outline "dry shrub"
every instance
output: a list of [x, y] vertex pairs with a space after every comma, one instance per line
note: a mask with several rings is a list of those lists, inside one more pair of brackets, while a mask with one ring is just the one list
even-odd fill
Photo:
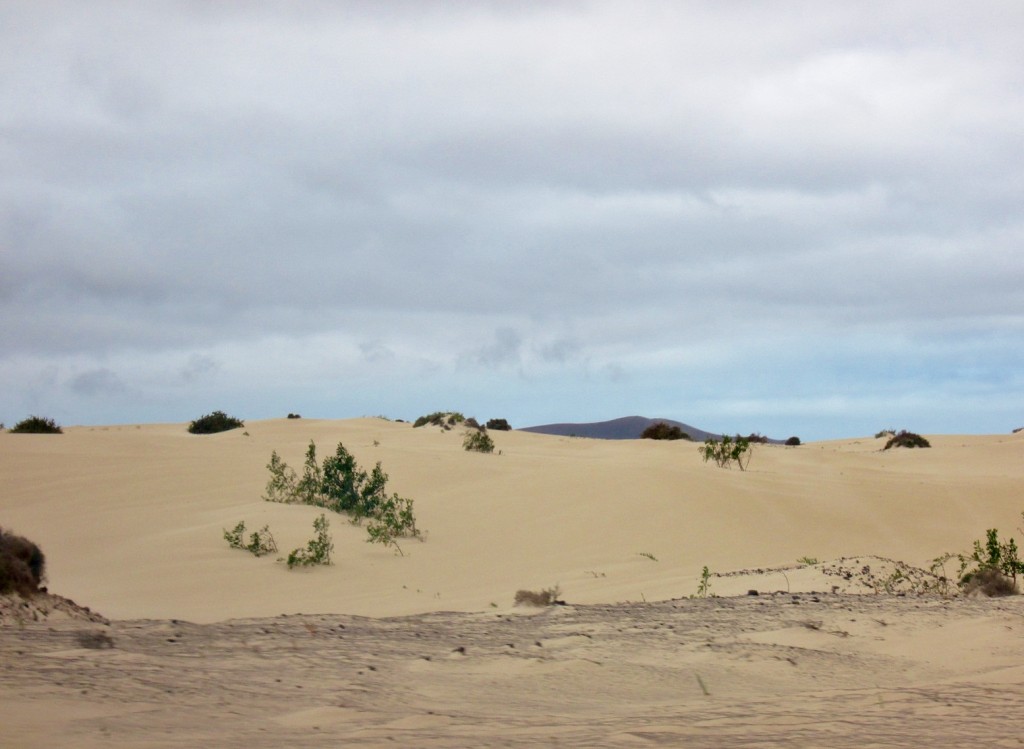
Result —
[[884, 451], [895, 447], [918, 448], [929, 448], [930, 444], [927, 439], [918, 434], [903, 430], [891, 436], [883, 448]]
[[0, 593], [16, 592], [26, 598], [38, 592], [45, 578], [45, 557], [36, 544], [24, 538], [0, 529]]
[[549, 606], [561, 603], [559, 599], [561, 592], [558, 586], [537, 592], [523, 589], [516, 592], [514, 599], [515, 605], [523, 605], [541, 607]]
[[1015, 581], [994, 567], [983, 567], [971, 576], [964, 586], [964, 592], [968, 595], [976, 591], [988, 597], [995, 597], [1012, 595], [1017, 592]]

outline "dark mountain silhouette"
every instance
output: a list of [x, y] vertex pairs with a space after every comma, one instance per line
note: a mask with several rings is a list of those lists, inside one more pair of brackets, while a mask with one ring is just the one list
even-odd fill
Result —
[[684, 423], [668, 419], [653, 419], [640, 416], [630, 416], [602, 422], [580, 423], [561, 423], [542, 425], [523, 428], [518, 431], [555, 435], [617, 440], [630, 439], [639, 439], [644, 430], [650, 425], [663, 422], [671, 426], [677, 426], [693, 440], [697, 442], [702, 442], [709, 437], [720, 438], [720, 435], [705, 431]]

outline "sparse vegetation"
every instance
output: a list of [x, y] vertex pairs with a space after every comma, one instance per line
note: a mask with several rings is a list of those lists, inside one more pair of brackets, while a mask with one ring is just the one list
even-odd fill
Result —
[[313, 526], [316, 533], [316, 537], [307, 542], [306, 548], [297, 548], [290, 552], [286, 560], [287, 565], [289, 570], [297, 566], [331, 565], [330, 555], [334, 548], [331, 538], [328, 533], [329, 523], [323, 513], [314, 521]]
[[997, 529], [987, 529], [985, 545], [979, 540], [975, 540], [972, 551], [969, 555], [961, 554], [957, 556], [960, 562], [959, 578], [961, 587], [968, 593], [977, 590], [989, 596], [1008, 595], [1017, 591], [1017, 576], [1024, 573], [1024, 562], [1021, 561], [1016, 541], [1012, 538], [1004, 542], [1000, 541]]
[[493, 441], [489, 435], [483, 431], [472, 431], [466, 433], [463, 442], [463, 446], [466, 451], [472, 451], [484, 453], [493, 453], [495, 446]]
[[14, 425], [9, 431], [12, 433], [33, 434], [62, 434], [62, 428], [51, 418], [46, 418], [32, 415]]
[[244, 426], [244, 422], [234, 417], [229, 416], [222, 411], [215, 411], [191, 422], [187, 430], [193, 434], [210, 434], [222, 432], [242, 427]]
[[883, 429], [876, 433], [875, 435], [875, 439], [886, 438], [896, 435], [896, 429]]
[[501, 431], [511, 431], [512, 428], [507, 420], [503, 418], [492, 418], [487, 421], [486, 424], [487, 429]]
[[709, 438], [698, 450], [703, 458], [704, 462], [713, 461], [721, 468], [730, 468], [734, 462], [741, 470], [745, 470], [749, 463], [752, 452], [750, 444], [746, 438], [738, 437], [734, 439], [726, 435], [719, 441]]
[[24, 597], [30, 597], [39, 591], [45, 579], [45, 555], [35, 543], [21, 536], [0, 529], [0, 594], [9, 593], [16, 593]]
[[310, 441], [306, 453], [303, 474], [300, 478], [274, 451], [267, 466], [271, 475], [266, 486], [264, 497], [267, 501], [304, 504], [320, 507], [341, 514], [349, 515], [354, 523], [369, 519], [367, 529], [369, 541], [392, 546], [401, 552], [396, 540], [401, 537], [420, 537], [421, 533], [416, 524], [412, 500], [393, 494], [388, 496], [385, 490], [388, 478], [379, 461], [369, 474], [361, 469], [350, 452], [339, 441], [334, 455], [325, 458], [322, 463], [318, 463], [315, 442]]
[[247, 550], [258, 557], [278, 552], [278, 548], [273, 536], [266, 525], [261, 529], [252, 533], [248, 542], [244, 541], [245, 529], [245, 522], [241, 521], [230, 531], [224, 529], [224, 537], [231, 548]]
[[288, 419], [300, 419], [302, 418], [300, 414], [296, 413], [288, 413], [287, 416]]
[[674, 425], [670, 425], [665, 422], [658, 422], [648, 426], [641, 434], [641, 439], [664, 440], [691, 440], [690, 436], [686, 433], [678, 426]]
[[[768, 444], [770, 440], [767, 436], [755, 432], [744, 438], [748, 443], [755, 444]], [[741, 439], [739, 435], [736, 436], [736, 442]]]
[[639, 552], [638, 555], [646, 558], [656, 562], [659, 561], [654, 554], [647, 552]]
[[448, 431], [455, 426], [462, 423], [466, 420], [464, 415], [458, 412], [447, 411], [445, 412], [436, 412], [417, 418], [413, 424], [414, 428], [430, 425], [441, 427], [443, 431]]
[[906, 430], [902, 430], [890, 437], [883, 448], [884, 451], [894, 447], [919, 448], [929, 448], [930, 444], [927, 439], [918, 434], [910, 432]]
[[555, 585], [554, 587], [543, 590], [539, 592], [522, 589], [516, 592], [514, 599], [514, 605], [520, 605], [542, 607], [565, 603], [560, 599], [561, 593], [559, 585]]
[[815, 557], [805, 556], [799, 558], [796, 560], [798, 564], [807, 565], [815, 565], [819, 563], [819, 559]]
[[786, 440], [785, 445], [788, 446], [800, 446], [801, 442], [800, 438], [796, 436], [792, 436]]

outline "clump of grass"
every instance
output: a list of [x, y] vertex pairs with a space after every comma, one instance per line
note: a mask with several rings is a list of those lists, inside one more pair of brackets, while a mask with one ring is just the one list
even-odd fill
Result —
[[554, 587], [545, 589], [538, 592], [522, 589], [516, 592], [514, 599], [515, 605], [521, 605], [539, 607], [543, 607], [565, 603], [560, 600], [561, 593], [559, 585], [555, 585]]
[[819, 563], [819, 559], [815, 557], [803, 556], [796, 560], [798, 564], [807, 565], [815, 565]]
[[62, 434], [62, 429], [52, 418], [48, 418], [32, 415], [14, 425], [9, 431], [13, 433], [54, 434]]
[[641, 552], [637, 554], [640, 556], [656, 562], [659, 561], [655, 555], [649, 552]]
[[16, 593], [24, 597], [30, 597], [39, 591], [45, 579], [45, 555], [35, 543], [21, 536], [0, 529], [0, 593]]
[[203, 416], [191, 422], [187, 430], [193, 434], [210, 434], [222, 432], [242, 427], [244, 426], [244, 422], [219, 410]]

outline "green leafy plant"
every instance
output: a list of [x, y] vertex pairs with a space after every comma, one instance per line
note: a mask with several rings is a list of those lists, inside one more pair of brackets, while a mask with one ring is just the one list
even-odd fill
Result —
[[702, 598], [708, 598], [710, 591], [710, 579], [711, 575], [708, 566], [704, 565], [702, 571], [700, 581], [697, 590], [697, 597]]
[[388, 476], [378, 462], [369, 474], [359, 467], [353, 455], [339, 442], [333, 455], [325, 458], [321, 464], [317, 463], [316, 445], [312, 440], [307, 448], [303, 474], [300, 479], [274, 451], [267, 466], [271, 474], [263, 497], [269, 501], [307, 504], [350, 516], [354, 524], [369, 518], [367, 529], [370, 541], [390, 546], [401, 552], [396, 539], [403, 537], [421, 537], [421, 532], [416, 526], [412, 500], [393, 494], [389, 497], [386, 491]]
[[674, 425], [670, 425], [665, 422], [657, 422], [646, 427], [641, 434], [641, 439], [664, 440], [689, 440], [692, 438], [678, 426]]
[[709, 437], [698, 450], [704, 462], [713, 461], [721, 468], [730, 468], [734, 462], [743, 471], [748, 466], [752, 452], [751, 444], [746, 438], [740, 437], [732, 438], [725, 434], [719, 442]]
[[818, 558], [808, 556], [804, 556], [799, 558], [796, 560], [798, 564], [807, 565], [815, 565], [819, 563]]
[[960, 583], [965, 591], [979, 590], [988, 595], [1005, 595], [1015, 592], [1017, 588], [1017, 576], [1024, 573], [1024, 562], [1021, 561], [1016, 541], [1012, 538], [1004, 542], [999, 540], [998, 529], [987, 529], [985, 544], [979, 540], [975, 540], [972, 552], [968, 555], [958, 555], [960, 563]]
[[788, 446], [800, 446], [801, 442], [800, 438], [796, 436], [792, 436], [786, 440], [785, 445]]
[[282, 461], [277, 452], [273, 450], [270, 462], [266, 465], [272, 476], [267, 484], [263, 498], [267, 501], [285, 503], [293, 502], [298, 493], [298, 481], [295, 471]]
[[62, 428], [51, 418], [46, 418], [33, 415], [26, 418], [16, 424], [10, 429], [10, 433], [55, 434], [62, 434]]
[[229, 416], [222, 411], [215, 411], [191, 422], [187, 430], [193, 434], [210, 434], [222, 432], [242, 427], [244, 426], [244, 422], [234, 417]]
[[329, 523], [323, 513], [314, 521], [313, 526], [316, 533], [316, 537], [308, 541], [306, 548], [297, 548], [290, 552], [286, 560], [287, 565], [289, 570], [297, 566], [331, 565], [330, 555], [334, 547], [328, 532]]
[[246, 550], [258, 557], [278, 552], [278, 547], [267, 525], [261, 529], [252, 533], [248, 542], [244, 541], [245, 529], [245, 522], [241, 521], [230, 531], [224, 529], [224, 537], [231, 548]]
[[471, 431], [466, 433], [463, 442], [463, 448], [467, 451], [472, 451], [484, 453], [493, 453], [495, 446], [493, 441], [489, 435], [483, 431]]

